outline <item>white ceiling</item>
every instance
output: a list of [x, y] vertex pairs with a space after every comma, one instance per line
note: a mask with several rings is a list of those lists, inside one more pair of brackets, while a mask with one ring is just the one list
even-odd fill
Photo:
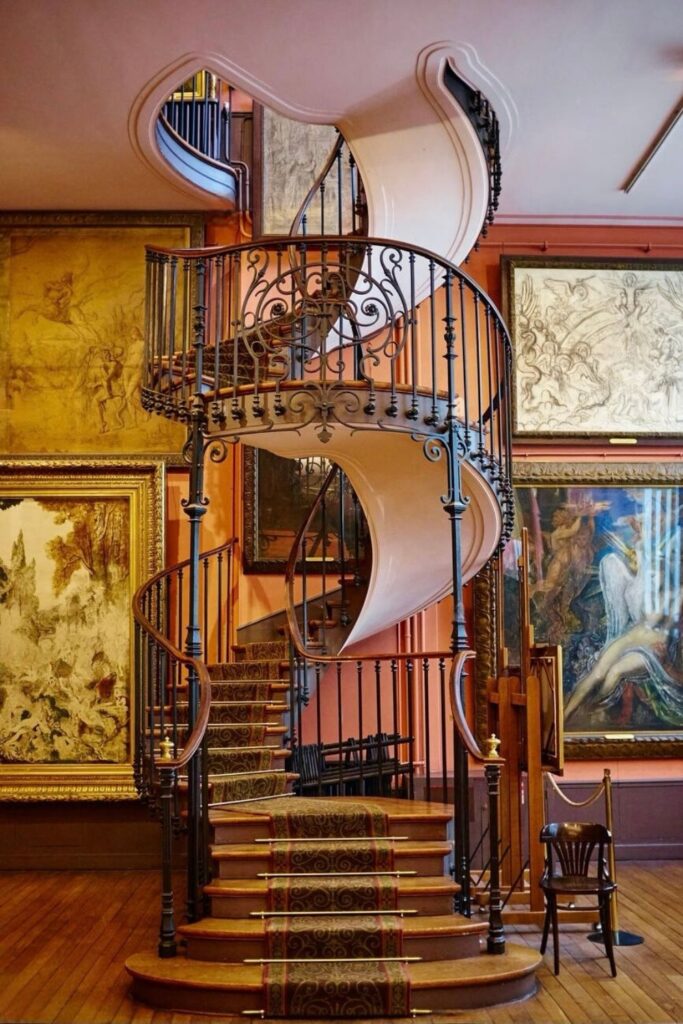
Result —
[[5, 209], [177, 209], [212, 205], [168, 181], [144, 158], [152, 113], [170, 79], [181, 80], [184, 67], [204, 65], [231, 72], [235, 82], [282, 111], [313, 121], [340, 123], [352, 138], [389, 138], [415, 129], [419, 160], [430, 160], [429, 147], [420, 150], [420, 131], [435, 115], [418, 73], [419, 54], [438, 42], [453, 52], [460, 71], [487, 92], [501, 116], [506, 140], [500, 219], [683, 223], [683, 120], [628, 196], [619, 187], [683, 94], [683, 0], [309, 0], [0, 0], [2, 111], [0, 123], [0, 205]]

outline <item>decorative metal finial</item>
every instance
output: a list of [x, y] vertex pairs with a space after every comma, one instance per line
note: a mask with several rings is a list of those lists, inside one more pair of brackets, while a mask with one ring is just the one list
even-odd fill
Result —
[[501, 739], [496, 736], [493, 732], [487, 741], [487, 750], [486, 755], [487, 759], [497, 759], [498, 755], [498, 749], [501, 743]]
[[174, 746], [173, 741], [164, 731], [164, 735], [160, 743], [160, 752], [161, 760], [168, 761], [173, 760], [173, 748]]

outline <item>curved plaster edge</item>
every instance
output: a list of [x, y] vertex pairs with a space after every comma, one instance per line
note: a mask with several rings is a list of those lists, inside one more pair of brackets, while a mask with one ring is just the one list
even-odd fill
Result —
[[479, 90], [492, 106], [499, 121], [501, 154], [507, 153], [512, 145], [519, 130], [519, 111], [511, 93], [487, 66], [481, 60], [474, 46], [467, 43], [454, 43], [443, 44], [449, 51], [447, 58], [453, 70], [474, 88]]
[[271, 85], [249, 74], [245, 69], [217, 53], [193, 51], [184, 54], [168, 64], [146, 83], [132, 104], [128, 120], [128, 137], [133, 150], [141, 161], [152, 171], [181, 192], [192, 197], [207, 207], [225, 209], [225, 200], [218, 198], [184, 178], [161, 154], [156, 136], [156, 123], [163, 104], [179, 83], [188, 79], [202, 69], [207, 70], [247, 93], [254, 99], [291, 118], [309, 123], [336, 124], [343, 118], [341, 112], [318, 110], [294, 106], [276, 95]]

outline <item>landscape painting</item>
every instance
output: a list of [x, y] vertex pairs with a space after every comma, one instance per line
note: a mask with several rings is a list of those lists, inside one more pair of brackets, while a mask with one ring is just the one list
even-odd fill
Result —
[[142, 410], [140, 399], [143, 356], [145, 285], [145, 244], [152, 243], [167, 247], [188, 247], [191, 242], [191, 229], [182, 217], [147, 216], [144, 223], [135, 223], [123, 215], [92, 215], [87, 223], [49, 225], [46, 215], [26, 215], [27, 223], [16, 223], [16, 216], [6, 215], [0, 222], [0, 450], [12, 455], [51, 453], [152, 453], [179, 457], [185, 435], [182, 426]]
[[502, 258], [505, 309], [513, 340], [513, 364], [514, 430], [519, 435], [564, 435], [667, 436], [683, 434], [683, 265], [677, 263], [542, 259], [507, 257]]
[[142, 471], [102, 467], [80, 475], [77, 468], [33, 476], [3, 468], [0, 479], [0, 795], [18, 798], [50, 792], [57, 778], [78, 792], [85, 770], [89, 797], [100, 768], [116, 769], [128, 777], [129, 796], [132, 753], [133, 704], [131, 599], [141, 574], [157, 564], [152, 513], [158, 504], [159, 473], [154, 466]]
[[[518, 524], [529, 530], [531, 614], [537, 641], [563, 645], [564, 654], [564, 717], [566, 734], [574, 756], [593, 741], [617, 743], [619, 752], [643, 756], [647, 744], [650, 754], [673, 754], [683, 749], [683, 646], [681, 636], [683, 601], [683, 474], [681, 467], [668, 465], [614, 466], [582, 464], [561, 467], [539, 463], [520, 466], [515, 490]], [[506, 620], [513, 636], [515, 625], [506, 609], [514, 607], [514, 556], [504, 558]]]

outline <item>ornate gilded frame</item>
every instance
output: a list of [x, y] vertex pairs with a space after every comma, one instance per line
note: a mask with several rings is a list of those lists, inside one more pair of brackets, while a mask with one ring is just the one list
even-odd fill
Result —
[[181, 452], [185, 437], [184, 427], [143, 411], [138, 393], [142, 378], [145, 284], [145, 243], [187, 248], [203, 245], [205, 215], [181, 212], [84, 212], [0, 212], [0, 450], [13, 457], [37, 457], [45, 453], [77, 454], [87, 458], [106, 454], [112, 458], [142, 455], [183, 466]]
[[[592, 486], [622, 488], [651, 486], [660, 488], [673, 487], [683, 488], [683, 463], [640, 462], [636, 463], [612, 462], [579, 462], [563, 463], [519, 460], [514, 463], [513, 477], [515, 488], [568, 487], [575, 489]], [[658, 731], [614, 730], [597, 732], [573, 731], [565, 725], [565, 756], [572, 759], [636, 758], [651, 757], [683, 757], [683, 730], [675, 729]], [[501, 670], [496, 643], [504, 622], [505, 611], [496, 563], [491, 563], [476, 578], [473, 592], [475, 645], [477, 649], [477, 691], [475, 705], [475, 718], [479, 734], [485, 727], [486, 705], [485, 687], [487, 679]], [[537, 635], [537, 642], [553, 641], [552, 637]]]
[[652, 437], [671, 441], [683, 433], [680, 415], [681, 392], [673, 371], [683, 357], [683, 262], [674, 260], [620, 259], [502, 255], [501, 260], [502, 310], [510, 329], [513, 351], [512, 404], [514, 435], [540, 441], [574, 437]]
[[[36, 656], [24, 669], [5, 663], [3, 674], [16, 689], [14, 698], [5, 690], [0, 707], [0, 774], [0, 799], [11, 801], [60, 800], [121, 800], [137, 798], [133, 776], [135, 725], [134, 635], [131, 602], [136, 588], [160, 567], [163, 559], [164, 465], [161, 460], [130, 459], [32, 460], [21, 459], [0, 461], [0, 512], [25, 499], [38, 499], [33, 508], [47, 508], [54, 518], [58, 502], [83, 511], [82, 520], [88, 515], [88, 502], [93, 502], [90, 521], [97, 522], [94, 509], [120, 509], [119, 551], [115, 603], [107, 595], [96, 573], [80, 563], [77, 568], [85, 584], [77, 582], [72, 571], [60, 592], [54, 573], [50, 586], [51, 608], [44, 596], [46, 572], [42, 574], [40, 609], [44, 622], [49, 619], [45, 659], [50, 669], [41, 668], [38, 654], [43, 636], [35, 643]], [[39, 721], [41, 700], [51, 701], [50, 739], [56, 752], [54, 721], [60, 725], [68, 707], [81, 707], [89, 690], [102, 704], [96, 710], [113, 718], [119, 714], [122, 755], [114, 764], [111, 760], [8, 759], [12, 734], [25, 721]], [[65, 526], [52, 526], [49, 538], [29, 508], [16, 512], [22, 536], [6, 531], [5, 549], [11, 541], [12, 551], [1, 560], [6, 615], [11, 615], [7, 602], [7, 577], [19, 579], [23, 563], [24, 594], [32, 589], [31, 574], [36, 581], [36, 554], [43, 563], [48, 550], [52, 569], [57, 563], [52, 537], [64, 538], [67, 546], [77, 534], [75, 513], [61, 521]], [[75, 652], [79, 647], [78, 629], [82, 627], [81, 644], [87, 636], [88, 622], [98, 624], [89, 635], [112, 636], [103, 626], [105, 605], [107, 616], [114, 615], [126, 632], [119, 649], [128, 652], [128, 677], [116, 662], [121, 677], [97, 680], [106, 672], [103, 655], [94, 651], [85, 674]], [[86, 616], [84, 602], [76, 602], [78, 618], [74, 618], [74, 602], [66, 600], [76, 590], [93, 595], [93, 611]], [[20, 632], [25, 631], [26, 611], [19, 607]], [[5, 655], [11, 655], [8, 627], [5, 632]], [[19, 691], [25, 695], [25, 706], [18, 711]], [[0, 663], [6, 662], [2, 654], [3, 636], [0, 630]], [[68, 676], [70, 664], [79, 668]], [[115, 708], [125, 702], [125, 712]]]

